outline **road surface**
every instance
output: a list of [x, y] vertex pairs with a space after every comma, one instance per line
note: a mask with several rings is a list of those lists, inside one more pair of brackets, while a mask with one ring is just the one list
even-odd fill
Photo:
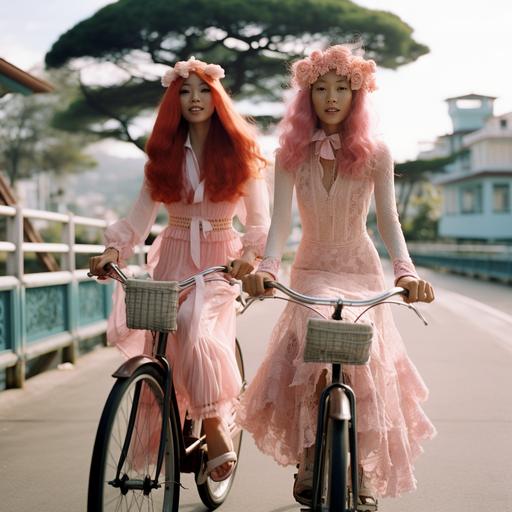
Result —
[[[512, 287], [424, 271], [436, 287], [436, 302], [421, 308], [431, 323], [427, 329], [404, 308], [397, 309], [395, 315], [411, 356], [430, 388], [431, 397], [425, 408], [439, 431], [437, 438], [425, 444], [425, 452], [417, 461], [418, 490], [399, 499], [383, 499], [379, 508], [381, 512], [465, 512], [512, 511]], [[109, 376], [121, 360], [115, 349], [101, 348], [81, 358], [73, 369], [50, 371], [28, 380], [25, 389], [0, 391], [0, 511], [5, 512], [85, 512], [88, 466], [98, 417], [112, 382]], [[257, 451], [250, 436], [246, 434], [236, 482], [231, 494], [221, 510], [227, 512], [283, 512], [300, 510], [291, 497], [293, 468], [278, 467], [272, 460]], [[239, 320], [239, 333], [250, 380], [264, 354], [266, 340], [282, 306], [278, 300], [257, 305]], [[203, 510], [192, 480], [185, 476], [180, 511], [195, 512]]]

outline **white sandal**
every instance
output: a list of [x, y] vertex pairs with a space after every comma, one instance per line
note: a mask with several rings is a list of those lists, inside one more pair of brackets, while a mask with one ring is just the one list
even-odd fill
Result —
[[[209, 476], [212, 481], [219, 482], [225, 480], [231, 476], [234, 471], [237, 461], [237, 456], [234, 451], [230, 451], [216, 457], [211, 460], [207, 460], [206, 471], [207, 475]], [[229, 469], [223, 477], [217, 480], [212, 477], [211, 474], [215, 469], [228, 462], [232, 462], [231, 468]]]
[[313, 494], [314, 446], [305, 449], [303, 453], [303, 462], [297, 465], [298, 473], [294, 475], [295, 480], [293, 488], [293, 498], [300, 504], [308, 507], [312, 507], [313, 498]]
[[364, 473], [361, 467], [360, 469], [359, 474], [360, 483], [359, 488], [359, 494], [357, 502], [357, 506], [356, 510], [359, 512], [376, 512], [378, 509], [378, 500], [374, 495], [374, 491], [365, 485]]

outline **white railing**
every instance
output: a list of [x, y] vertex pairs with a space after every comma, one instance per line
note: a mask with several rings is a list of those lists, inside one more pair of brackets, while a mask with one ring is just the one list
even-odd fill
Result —
[[[6, 275], [0, 278], [0, 371], [5, 370], [6, 382], [8, 386], [21, 386], [24, 380], [26, 363], [39, 355], [62, 348], [64, 360], [74, 361], [77, 354], [78, 344], [81, 339], [105, 334], [109, 306], [104, 308], [103, 318], [84, 324], [82, 320], [82, 312], [90, 306], [80, 298], [81, 283], [88, 281], [86, 268], [76, 269], [76, 255], [99, 254], [104, 250], [104, 245], [76, 243], [75, 231], [78, 226], [103, 229], [108, 225], [105, 220], [52, 212], [0, 205], [0, 216], [6, 219], [7, 229], [6, 240], [0, 240], [0, 253], [6, 254]], [[38, 318], [28, 317], [26, 299], [38, 287], [43, 295], [33, 298], [44, 309], [44, 291], [52, 295], [51, 287], [55, 287], [53, 297], [62, 298], [62, 304], [52, 305], [61, 309], [65, 327], [58, 331], [50, 326], [40, 336], [37, 332], [30, 337], [37, 325]], [[24, 219], [58, 222], [62, 225], [62, 239], [56, 243], [37, 243], [24, 241]], [[35, 253], [60, 254], [60, 271], [50, 272], [27, 273], [25, 267], [25, 256], [28, 252]], [[145, 253], [149, 250], [148, 246], [142, 245], [135, 248], [134, 255], [136, 265], [143, 266], [145, 261]], [[108, 306], [107, 288], [100, 286], [98, 294]], [[164, 228], [154, 225], [152, 231], [156, 235]], [[87, 293], [92, 292], [89, 287]]]

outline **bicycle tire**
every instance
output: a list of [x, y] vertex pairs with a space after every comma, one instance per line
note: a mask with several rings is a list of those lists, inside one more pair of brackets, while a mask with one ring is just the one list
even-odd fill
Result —
[[328, 431], [327, 442], [331, 448], [327, 450], [328, 466], [328, 470], [325, 495], [328, 512], [347, 512], [347, 494], [349, 455], [348, 426], [348, 421], [331, 418], [328, 418]]
[[[214, 510], [224, 503], [230, 491], [233, 484], [238, 463], [233, 472], [227, 479], [220, 482], [215, 482], [208, 477], [203, 484], [197, 484], [198, 492], [202, 502], [210, 510]], [[236, 346], [236, 357], [237, 363], [243, 383], [245, 379], [245, 373], [241, 349], [238, 340], [235, 340]], [[239, 461], [243, 431], [239, 430], [233, 438], [233, 448]]]
[[[179, 466], [179, 447], [176, 423], [172, 406], [170, 411], [171, 415], [167, 422], [167, 440], [162, 467], [159, 475], [160, 488], [147, 491], [115, 487], [110, 482], [115, 480], [118, 460], [127, 434], [129, 419], [133, 415], [133, 432], [120, 475], [125, 479], [141, 481], [148, 476], [154, 479], [155, 468], [162, 423], [164, 388], [161, 372], [151, 365], [144, 365], [139, 368], [127, 379], [117, 379], [105, 404], [97, 430], [91, 463], [88, 490], [88, 512], [107, 512], [119, 510], [133, 511], [148, 510], [167, 512], [177, 512], [179, 504], [180, 477]], [[135, 395], [141, 397], [137, 401], [136, 409], [133, 409]]]

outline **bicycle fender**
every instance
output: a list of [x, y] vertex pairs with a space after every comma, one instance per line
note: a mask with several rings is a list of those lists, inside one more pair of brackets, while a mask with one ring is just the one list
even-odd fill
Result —
[[333, 419], [342, 420], [351, 420], [351, 414], [350, 401], [345, 393], [342, 388], [336, 387], [329, 392], [329, 417]]
[[112, 375], [115, 378], [128, 378], [140, 367], [146, 364], [150, 364], [156, 367], [159, 371], [163, 370], [162, 364], [155, 358], [147, 355], [139, 355], [131, 358], [124, 362]]

